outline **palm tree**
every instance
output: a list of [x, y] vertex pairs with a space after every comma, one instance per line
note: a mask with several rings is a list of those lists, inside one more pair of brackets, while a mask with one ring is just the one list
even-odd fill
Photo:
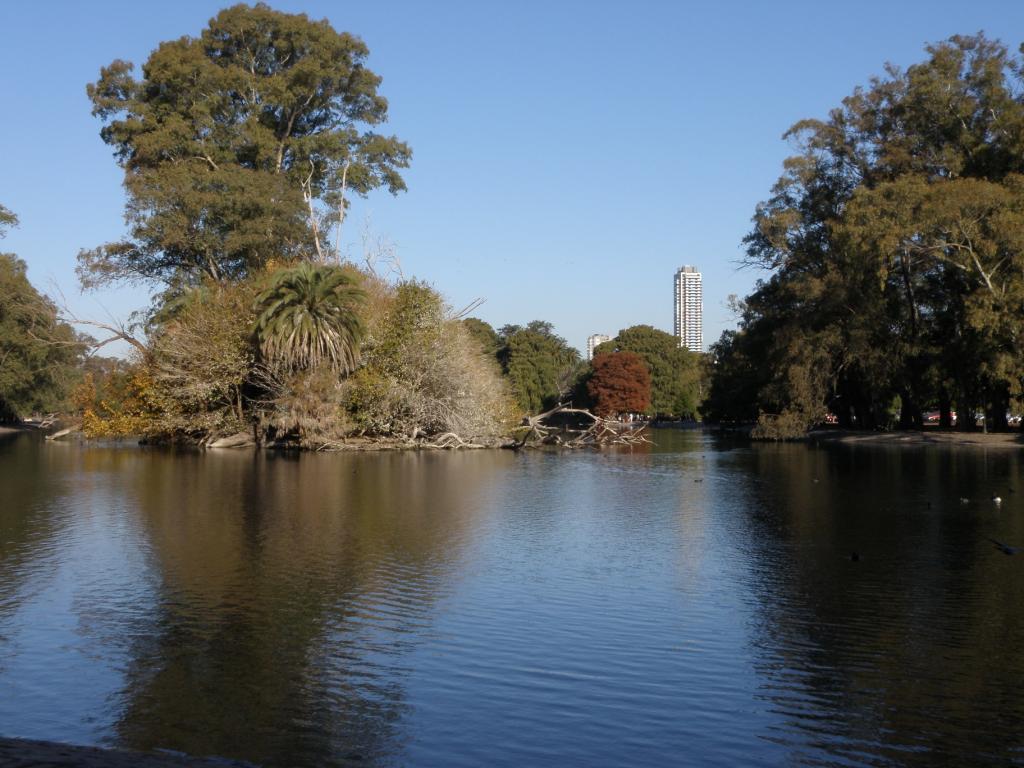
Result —
[[255, 334], [264, 357], [292, 368], [313, 368], [325, 363], [344, 374], [350, 373], [357, 365], [363, 327], [358, 310], [366, 295], [341, 267], [306, 263], [276, 271], [268, 287], [257, 296]]

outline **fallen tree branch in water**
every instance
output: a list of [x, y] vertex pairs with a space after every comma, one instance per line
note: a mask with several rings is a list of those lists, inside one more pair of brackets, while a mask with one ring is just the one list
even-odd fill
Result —
[[429, 438], [418, 434], [406, 438], [358, 436], [337, 440], [318, 439], [315, 444], [306, 446], [316, 451], [373, 450], [400, 450], [417, 449], [440, 450], [477, 449], [507, 447], [509, 441], [487, 440], [480, 442], [474, 442], [466, 439], [454, 432], [447, 432]]
[[[530, 445], [552, 445], [569, 448], [598, 447], [613, 445], [633, 445], [652, 442], [641, 431], [632, 426], [624, 428], [621, 422], [599, 416], [586, 409], [574, 408], [564, 404], [560, 404], [541, 414], [525, 417], [522, 425], [514, 431], [525, 430], [522, 436], [514, 446], [517, 450]], [[564, 415], [583, 420], [590, 420], [590, 426], [582, 429], [549, 423], [552, 417]]]

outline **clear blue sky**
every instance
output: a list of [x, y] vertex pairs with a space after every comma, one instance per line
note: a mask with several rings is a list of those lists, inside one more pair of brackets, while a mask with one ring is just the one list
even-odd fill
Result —
[[[747, 294], [758, 275], [736, 266], [755, 205], [767, 195], [791, 149], [780, 136], [797, 119], [823, 116], [857, 85], [880, 73], [886, 60], [902, 66], [922, 60], [924, 43], [982, 30], [1016, 50], [1024, 38], [1024, 6], [1014, 2], [570, 2], [465, 2], [280, 0], [271, 6], [324, 19], [365, 39], [391, 109], [390, 129], [414, 147], [407, 192], [396, 198], [381, 193], [355, 204], [344, 239], [357, 251], [361, 222], [370, 216], [374, 230], [396, 242], [404, 273], [434, 283], [456, 307], [484, 297], [477, 314], [495, 326], [547, 319], [574, 345], [583, 349], [587, 335], [644, 323], [672, 331], [672, 277], [677, 266], [695, 263], [704, 273], [705, 345], [734, 323], [723, 303], [729, 293]], [[149, 301], [143, 287], [79, 296], [73, 272], [77, 250], [118, 238], [123, 229], [121, 175], [89, 112], [84, 85], [115, 57], [141, 64], [159, 41], [199, 33], [224, 2], [0, 2], [2, 96], [0, 202], [18, 213], [22, 223], [0, 246], [25, 258], [37, 286], [58, 282], [80, 314], [124, 316]]]

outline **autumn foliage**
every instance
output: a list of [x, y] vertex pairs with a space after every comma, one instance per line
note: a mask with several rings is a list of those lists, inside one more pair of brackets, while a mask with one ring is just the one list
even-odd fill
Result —
[[617, 352], [596, 356], [592, 362], [593, 374], [588, 384], [588, 391], [595, 404], [594, 409], [599, 416], [606, 416], [631, 412], [644, 412], [650, 407], [651, 391], [651, 379], [649, 371], [644, 361], [639, 355], [629, 352]]

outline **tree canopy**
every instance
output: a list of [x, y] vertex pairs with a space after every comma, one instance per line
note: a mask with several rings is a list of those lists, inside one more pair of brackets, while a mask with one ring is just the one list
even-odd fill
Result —
[[359, 345], [363, 332], [363, 324], [359, 311], [366, 295], [340, 266], [303, 264], [276, 272], [267, 288], [257, 296], [256, 334], [265, 358], [295, 368], [310, 368], [327, 365], [346, 375], [354, 370], [359, 360]]
[[635, 353], [643, 359], [650, 373], [651, 384], [650, 409], [653, 413], [692, 417], [697, 414], [700, 402], [700, 363], [698, 355], [680, 346], [678, 337], [647, 325], [638, 325], [621, 330], [615, 338], [598, 346], [595, 351], [595, 356], [616, 351]]
[[723, 338], [714, 351], [718, 361], [710, 401], [720, 417], [749, 415], [750, 411], [788, 416], [806, 428], [832, 409], [842, 423], [870, 427], [888, 423], [894, 402], [900, 425], [920, 426], [924, 408], [939, 408], [948, 424], [952, 405], [965, 416], [985, 407], [993, 424], [1003, 424], [1010, 398], [1021, 393], [1021, 333], [1024, 327], [1024, 115], [1022, 62], [999, 43], [981, 35], [955, 38], [927, 47], [928, 59], [903, 71], [893, 67], [848, 97], [823, 120], [801, 120], [786, 134], [798, 142], [800, 153], [789, 159], [769, 199], [758, 207], [746, 242], [749, 261], [772, 272], [747, 299], [739, 333]]
[[[0, 253], [0, 421], [17, 419], [34, 411], [48, 411], [60, 409], [76, 376], [76, 368], [86, 347], [71, 327], [59, 320], [55, 306], [34, 288], [28, 280], [26, 264], [12, 254]], [[0, 237], [5, 227], [16, 223], [16, 217], [0, 205]]]
[[565, 339], [555, 334], [552, 323], [536, 320], [523, 327], [515, 325], [503, 326], [498, 332], [502, 342], [498, 354], [504, 373], [508, 377], [514, 394], [521, 408], [529, 413], [537, 413], [556, 404], [572, 389], [580, 372], [580, 356], [577, 350], [569, 346]]
[[615, 352], [595, 356], [592, 362], [593, 373], [587, 384], [588, 393], [594, 402], [595, 413], [600, 416], [612, 416], [623, 413], [645, 413], [650, 406], [651, 392], [651, 379], [647, 366], [641, 356], [631, 352]]
[[6, 234], [6, 230], [9, 226], [13, 226], [17, 224], [17, 218], [13, 213], [0, 204], [0, 237], [4, 237]]
[[502, 341], [499, 335], [489, 323], [474, 317], [464, 318], [462, 323], [471, 336], [477, 343], [483, 353], [489, 356], [496, 356], [501, 348]]
[[255, 6], [237, 5], [221, 11], [198, 36], [163, 42], [148, 58], [137, 80], [130, 63], [118, 59], [102, 69], [99, 80], [87, 87], [94, 114], [105, 122], [101, 134], [125, 172], [127, 239], [79, 253], [79, 274], [86, 287], [118, 280], [156, 280], [172, 286], [192, 283], [204, 276], [219, 281], [242, 277], [272, 262], [325, 256], [330, 249], [323, 231], [326, 217], [342, 215], [346, 191], [363, 195], [380, 186], [396, 193], [406, 188], [399, 170], [408, 166], [412, 151], [401, 140], [371, 130], [387, 120], [387, 102], [377, 91], [381, 79], [364, 65], [369, 51], [361, 39], [306, 16], [278, 12], [261, 3]]
[[449, 310], [436, 290], [423, 282], [405, 281], [398, 285], [388, 311], [376, 332], [376, 338], [366, 356], [366, 365], [352, 378], [348, 392], [348, 405], [354, 421], [367, 433], [381, 435], [454, 434], [469, 439], [491, 435], [507, 426], [512, 406], [494, 358], [484, 354], [464, 322], [448, 318]]

